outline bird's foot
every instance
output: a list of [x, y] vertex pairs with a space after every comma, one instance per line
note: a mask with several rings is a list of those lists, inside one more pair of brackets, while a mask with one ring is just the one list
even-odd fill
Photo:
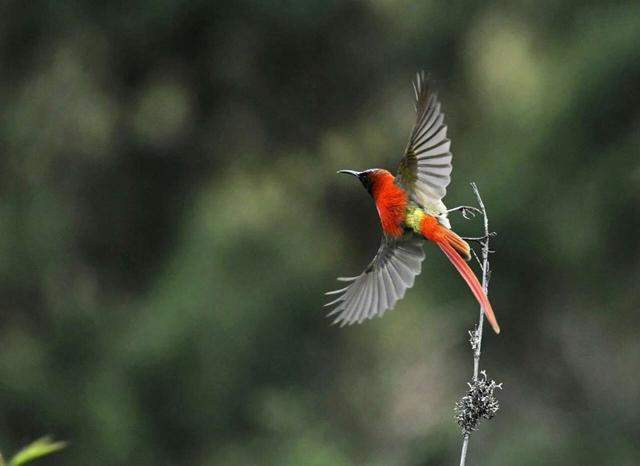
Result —
[[447, 210], [447, 213], [457, 212], [460, 211], [462, 215], [465, 219], [469, 219], [474, 218], [476, 214], [482, 214], [481, 210], [475, 207], [469, 206], [460, 206], [450, 209]]
[[491, 232], [486, 235], [485, 235], [478, 237], [461, 237], [463, 240], [476, 242], [482, 244], [490, 238], [493, 237], [497, 236], [497, 232]]

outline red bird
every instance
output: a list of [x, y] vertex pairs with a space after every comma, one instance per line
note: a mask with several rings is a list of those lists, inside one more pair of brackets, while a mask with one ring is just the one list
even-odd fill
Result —
[[452, 230], [448, 218], [448, 210], [442, 201], [450, 181], [452, 155], [450, 151], [451, 142], [446, 136], [447, 129], [437, 96], [431, 90], [423, 72], [418, 75], [414, 85], [417, 119], [395, 177], [385, 169], [370, 169], [363, 171], [341, 170], [337, 173], [347, 173], [358, 178], [373, 198], [379, 215], [383, 232], [382, 242], [377, 254], [362, 274], [355, 277], [337, 279], [351, 284], [344, 288], [326, 293], [339, 296], [325, 306], [337, 305], [328, 316], [338, 315], [333, 322], [348, 325], [383, 315], [385, 311], [394, 307], [396, 303], [414, 283], [415, 277], [421, 272], [421, 263], [424, 258], [423, 244], [425, 239], [436, 243], [465, 281], [482, 308], [489, 322], [497, 334], [500, 330], [490, 303], [475, 275], [465, 261], [471, 258], [469, 244]]

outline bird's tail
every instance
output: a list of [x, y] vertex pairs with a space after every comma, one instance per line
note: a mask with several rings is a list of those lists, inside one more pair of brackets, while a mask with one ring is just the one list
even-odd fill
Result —
[[482, 308], [489, 322], [496, 334], [500, 333], [500, 328], [495, 317], [492, 307], [483, 289], [474, 273], [461, 256], [461, 255], [468, 259], [470, 258], [470, 248], [467, 242], [460, 238], [457, 234], [450, 230], [442, 228], [442, 236], [435, 241], [440, 248], [460, 274], [469, 287]]
[[469, 244], [454, 232], [451, 230], [442, 227], [442, 234], [444, 241], [450, 245], [468, 262], [471, 258], [471, 252]]

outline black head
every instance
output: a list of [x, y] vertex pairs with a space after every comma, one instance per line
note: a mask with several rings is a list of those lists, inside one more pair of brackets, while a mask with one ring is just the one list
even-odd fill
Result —
[[336, 173], [344, 173], [349, 174], [358, 178], [361, 182], [367, 191], [371, 194], [371, 190], [374, 180], [374, 175], [377, 169], [369, 169], [364, 171], [360, 172], [352, 170], [340, 170]]

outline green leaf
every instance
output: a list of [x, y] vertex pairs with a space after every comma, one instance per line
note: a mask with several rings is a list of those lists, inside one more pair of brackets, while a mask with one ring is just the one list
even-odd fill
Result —
[[51, 437], [45, 436], [33, 442], [25, 447], [13, 456], [9, 463], [12, 466], [19, 466], [39, 458], [61, 450], [67, 446], [67, 443], [62, 441], [54, 442]]

